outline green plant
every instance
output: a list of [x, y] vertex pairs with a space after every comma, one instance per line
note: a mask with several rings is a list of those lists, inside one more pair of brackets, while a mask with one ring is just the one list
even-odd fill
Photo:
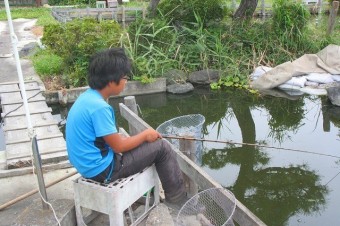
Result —
[[276, 31], [281, 38], [281, 41], [286, 44], [288, 48], [297, 48], [301, 45], [303, 45], [306, 40], [305, 32], [307, 28], [308, 19], [310, 18], [310, 14], [306, 6], [301, 3], [294, 2], [291, 0], [275, 0], [273, 8], [273, 19], [272, 17], [274, 31]]
[[167, 18], [167, 19], [182, 22], [196, 22], [195, 13], [204, 21], [207, 22], [210, 20], [221, 20], [227, 12], [225, 5], [226, 5], [224, 0], [207, 0], [203, 1], [191, 0], [169, 0], [165, 1], [161, 1], [158, 7], [160, 14]]
[[33, 65], [38, 75], [42, 77], [42, 78], [61, 74], [63, 70], [63, 62], [62, 58], [57, 55], [54, 54], [49, 51], [41, 51], [32, 57], [32, 59]]
[[121, 46], [123, 46], [134, 64], [133, 71], [133, 79], [137, 80], [141, 80], [145, 82], [152, 81], [152, 78], [156, 78], [162, 76], [164, 72], [174, 67], [175, 61], [172, 56], [175, 50], [176, 30], [165, 21], [161, 20], [138, 20], [130, 25], [126, 34], [121, 37]]
[[45, 27], [45, 32], [42, 41], [45, 44], [49, 50], [63, 58], [65, 65], [65, 74], [69, 75], [65, 82], [70, 86], [82, 86], [86, 85], [86, 78], [89, 59], [94, 53], [102, 49], [111, 47], [112, 46], [118, 46], [122, 31], [118, 23], [106, 20], [99, 22], [96, 19], [86, 18], [82, 20], [79, 19], [71, 21], [66, 24], [56, 24]]

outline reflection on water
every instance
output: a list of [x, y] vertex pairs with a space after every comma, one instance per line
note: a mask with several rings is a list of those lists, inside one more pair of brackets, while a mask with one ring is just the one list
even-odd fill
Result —
[[[193, 114], [201, 114], [206, 118], [203, 127], [203, 138], [211, 140], [230, 141], [225, 143], [203, 142], [202, 161], [197, 161], [203, 169], [225, 187], [233, 192], [238, 199], [268, 225], [340, 225], [340, 220], [337, 216], [340, 200], [340, 138], [340, 108], [331, 106], [326, 97], [322, 98], [311, 96], [289, 96], [283, 93], [271, 93], [274, 97], [269, 95], [258, 97], [248, 95], [242, 91], [232, 90], [224, 92], [212, 92], [206, 89], [197, 89], [192, 93], [184, 95], [159, 94], [136, 96], [136, 100], [142, 112], [143, 119], [155, 129], [165, 121], [182, 115]], [[119, 102], [123, 99], [113, 99], [109, 102], [117, 111]], [[265, 147], [265, 146], [280, 147], [305, 151], [299, 152]], [[118, 125], [128, 128], [125, 121], [118, 116]], [[261, 147], [246, 144], [261, 144]], [[339, 158], [326, 156], [325, 155], [339, 156]]]

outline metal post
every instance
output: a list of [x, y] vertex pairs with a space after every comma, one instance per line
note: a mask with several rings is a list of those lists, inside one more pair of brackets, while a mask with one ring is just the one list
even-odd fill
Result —
[[38, 147], [37, 140], [36, 136], [34, 136], [32, 140], [32, 146], [33, 154], [34, 160], [33, 158], [34, 163], [35, 171], [37, 175], [38, 181], [39, 189], [44, 200], [42, 200], [42, 205], [44, 210], [50, 209], [47, 203], [46, 204], [47, 200], [48, 202], [47, 195], [45, 187], [45, 184], [43, 176], [41, 164], [41, 160]]
[[337, 13], [338, 11], [339, 5], [339, 1], [334, 1], [333, 0], [332, 5], [330, 9], [330, 12], [328, 24], [327, 35], [330, 35], [333, 31], [335, 26]]
[[[196, 154], [196, 149], [195, 140], [191, 140], [181, 139], [179, 141], [179, 150], [184, 154], [190, 158], [193, 162], [197, 163]], [[193, 181], [195, 180], [190, 179], [190, 177], [184, 174], [184, 181], [188, 188], [187, 190], [190, 197], [191, 197], [197, 194], [198, 192], [198, 185]], [[194, 138], [192, 137], [187, 137], [190, 138]]]
[[232, 0], [231, 9], [232, 7], [233, 13], [236, 11], [236, 0]]
[[5, 4], [9, 27], [11, 40], [12, 43], [13, 53], [15, 57], [16, 62], [16, 66], [18, 74], [19, 84], [23, 100], [24, 107], [26, 116], [27, 124], [29, 130], [29, 134], [33, 134], [32, 127], [29, 110], [27, 100], [26, 92], [25, 90], [23, 76], [19, 56], [17, 45], [18, 40], [17, 37], [14, 32], [13, 24], [10, 12], [8, 0], [4, 0]]
[[322, 13], [323, 0], [318, 0], [317, 4], [316, 4], [318, 12], [317, 11], [318, 15], [316, 17], [316, 24], [318, 27], [321, 23]]
[[261, 0], [261, 9], [262, 17], [264, 20], [265, 16], [265, 0]]
[[[13, 24], [10, 11], [9, 4], [8, 0], [4, 0], [6, 11], [9, 27], [10, 31], [10, 35], [12, 43], [13, 52], [15, 57], [16, 62], [16, 66], [18, 74], [19, 84], [24, 106], [27, 123], [28, 134], [29, 136], [32, 140], [33, 157], [33, 161], [36, 162], [40, 163], [40, 164], [37, 164], [36, 168], [37, 174], [39, 185], [39, 187], [41, 193], [45, 199], [46, 200], [47, 200], [46, 189], [43, 182], [43, 178], [42, 174], [40, 159], [39, 153], [34, 150], [38, 150], [38, 147], [36, 139], [35, 134], [31, 121], [27, 98], [21, 66], [19, 56], [17, 45], [18, 40], [17, 37], [14, 32]], [[47, 207], [49, 206], [46, 207], [44, 201], [43, 204], [43, 209], [49, 208]], [[42, 184], [44, 186], [40, 186]]]

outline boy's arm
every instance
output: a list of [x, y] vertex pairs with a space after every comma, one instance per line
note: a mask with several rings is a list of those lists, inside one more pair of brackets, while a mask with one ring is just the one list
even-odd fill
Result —
[[159, 138], [163, 138], [162, 137], [158, 132], [153, 129], [150, 128], [145, 130], [138, 134], [130, 137], [125, 137], [118, 133], [111, 134], [103, 137], [103, 138], [107, 144], [109, 144], [112, 149], [117, 153], [127, 152], [128, 151], [134, 148], [135, 148], [145, 142], [153, 142]]

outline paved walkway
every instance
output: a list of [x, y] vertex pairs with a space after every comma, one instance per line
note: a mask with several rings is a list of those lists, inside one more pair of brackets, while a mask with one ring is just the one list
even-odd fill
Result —
[[[7, 21], [0, 21], [0, 83], [11, 82], [18, 81], [18, 75], [16, 67], [16, 61], [14, 56], [8, 23]], [[13, 21], [14, 32], [18, 39], [17, 47], [19, 52], [27, 43], [36, 42], [40, 39], [34, 35], [30, 29], [36, 24], [36, 19], [17, 19]], [[24, 80], [34, 80], [41, 81], [39, 77], [35, 72], [33, 68], [32, 63], [27, 59], [20, 59]]]

